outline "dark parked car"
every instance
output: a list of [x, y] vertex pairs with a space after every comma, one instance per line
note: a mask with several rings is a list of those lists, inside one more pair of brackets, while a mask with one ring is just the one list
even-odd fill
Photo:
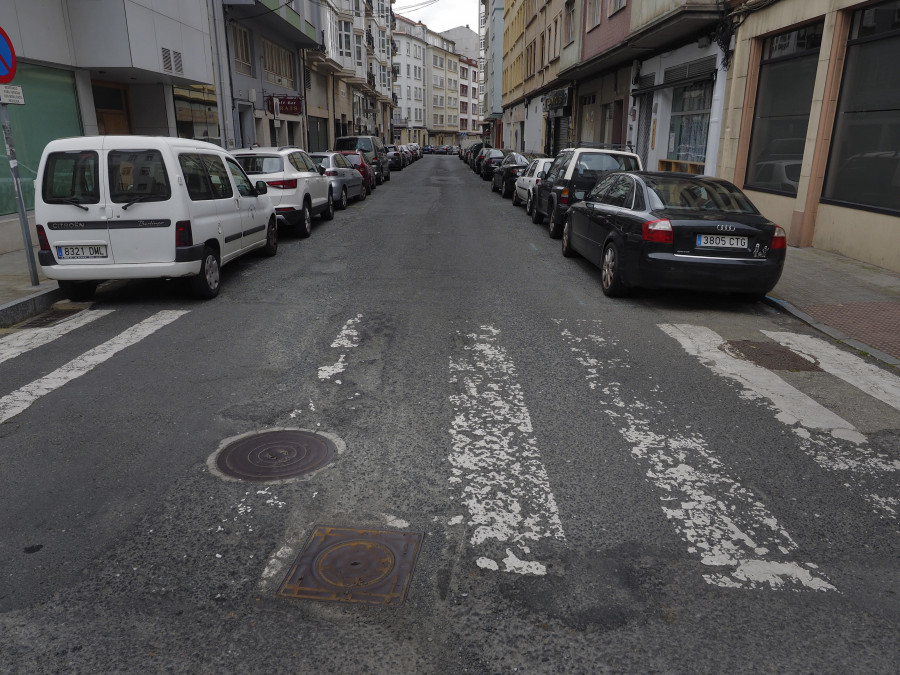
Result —
[[401, 171], [407, 165], [407, 161], [406, 157], [400, 149], [399, 146], [391, 145], [387, 145], [385, 148], [387, 152], [387, 156], [390, 169]]
[[495, 168], [499, 166], [512, 151], [509, 149], [490, 149], [482, 158], [480, 174], [483, 180], [492, 180]]
[[561, 237], [566, 213], [570, 205], [583, 197], [606, 172], [616, 170], [633, 171], [642, 170], [640, 158], [634, 153], [615, 150], [588, 148], [569, 148], [561, 151], [545, 174], [537, 176], [542, 180], [536, 186], [534, 207], [532, 213], [532, 221], [536, 224], [542, 223], [546, 215], [549, 219], [548, 228], [551, 239]]
[[339, 151], [352, 150], [358, 150], [362, 151], [367, 163], [374, 169], [377, 185], [390, 180], [390, 169], [386, 151], [381, 140], [375, 136], [346, 136], [335, 139], [335, 150]]
[[484, 145], [474, 156], [471, 166], [474, 172], [480, 174], [483, 157], [493, 148], [489, 145]]
[[502, 162], [493, 174], [491, 187], [492, 191], [499, 191], [504, 199], [514, 195], [516, 179], [526, 170], [533, 159], [545, 157], [544, 153], [521, 153], [513, 151], [506, 155]]
[[776, 285], [782, 272], [786, 250], [785, 230], [764, 217], [738, 188], [726, 181], [711, 177], [665, 172], [610, 172], [580, 201], [571, 206], [567, 213], [562, 236], [562, 251], [565, 256], [580, 254], [601, 268], [601, 289], [607, 296], [622, 296], [635, 287], [664, 288], [737, 293], [749, 299], [760, 299]]
[[434, 147], [431, 145], [425, 145], [423, 149], [423, 154], [434, 154]]
[[[468, 166], [474, 170], [474, 161], [478, 154], [486, 144], [484, 142], [480, 142], [471, 146], [467, 149], [466, 158], [466, 162]], [[487, 147], [490, 147], [489, 143]]]
[[341, 151], [351, 165], [361, 173], [367, 190], [368, 195], [376, 188], [376, 182], [374, 170], [365, 160], [363, 153], [357, 150], [355, 151]]

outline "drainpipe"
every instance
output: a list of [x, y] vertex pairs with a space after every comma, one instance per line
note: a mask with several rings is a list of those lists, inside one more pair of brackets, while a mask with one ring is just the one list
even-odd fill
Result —
[[[207, 0], [207, 5], [210, 30], [216, 99], [216, 103], [219, 126], [219, 136], [225, 149], [231, 149], [235, 148], [234, 123], [232, 112], [232, 91], [229, 70], [226, 77], [222, 63], [229, 64], [226, 38], [224, 31], [225, 22], [222, 3], [218, 0]], [[224, 113], [227, 109], [229, 120], [226, 125]]]

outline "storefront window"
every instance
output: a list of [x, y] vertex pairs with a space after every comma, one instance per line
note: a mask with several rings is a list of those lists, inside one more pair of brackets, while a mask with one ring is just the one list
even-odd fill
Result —
[[185, 87], [174, 87], [173, 91], [176, 119], [176, 128], [179, 137], [206, 141], [221, 145], [215, 87], [211, 85], [193, 85]]
[[[30, 210], [34, 208], [34, 181], [43, 149], [49, 141], [61, 137], [83, 135], [81, 120], [75, 92], [73, 74], [68, 71], [38, 66], [19, 62], [13, 85], [22, 87], [25, 105], [8, 105], [7, 109], [18, 163], [18, 170], [26, 208]], [[5, 147], [0, 146], [0, 202], [0, 214], [17, 213], [16, 200], [8, 158], [5, 154]]]
[[667, 157], [669, 159], [701, 163], [705, 162], [713, 91], [713, 81], [705, 81], [674, 89]]
[[810, 109], [817, 68], [823, 25], [817, 24], [766, 39], [763, 50], [763, 60], [760, 68], [756, 106], [749, 152], [746, 187], [796, 196], [808, 125]]
[[890, 65], [900, 60], [900, 0], [895, 0], [854, 12], [827, 173], [822, 200], [895, 212], [900, 211], [900, 90], [896, 83], [896, 72]]

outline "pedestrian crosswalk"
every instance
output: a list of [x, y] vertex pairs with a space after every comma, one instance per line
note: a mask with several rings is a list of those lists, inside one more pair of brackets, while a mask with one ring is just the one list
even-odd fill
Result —
[[[794, 515], [784, 518], [779, 505], [758, 482], [745, 482], [711, 429], [706, 432], [663, 414], [678, 396], [660, 385], [638, 393], [632, 385], [634, 364], [615, 327], [598, 320], [559, 320], [547, 326], [568, 366], [567, 377], [576, 379], [589, 396], [578, 398], [578, 406], [604, 418], [627, 452], [617, 459], [633, 464], [647, 482], [637, 490], [683, 546], [684, 554], [696, 561], [707, 584], [726, 588], [830, 592], [840, 589], [833, 572], [808, 553]], [[570, 546], [556, 489], [561, 477], [549, 471], [528, 404], [530, 383], [523, 381], [509, 348], [511, 338], [497, 322], [474, 325], [452, 333], [448, 355], [427, 365], [442, 372], [448, 390], [445, 401], [450, 412], [444, 479], [453, 503], [444, 525], [464, 538], [471, 563], [482, 569], [524, 575], [546, 575], [551, 551]], [[737, 354], [720, 333], [707, 326], [685, 323], [656, 323], [659, 340], [669, 343], [698, 370], [735, 388], [734, 405], [747, 407], [746, 417], [763, 416], [785, 427], [784, 438], [810, 466], [830, 477], [880, 518], [895, 524], [900, 513], [898, 478], [900, 459], [869, 439], [867, 432], [784, 376]], [[0, 389], [0, 424], [6, 423], [43, 398], [183, 317], [188, 311], [168, 310], [154, 313], [107, 339], [108, 331], [94, 330], [98, 344], [61, 366], [10, 391]], [[775, 342], [816, 366], [817, 376], [829, 377], [896, 411], [900, 411], [900, 377], [817, 337], [780, 330], [760, 330], [759, 339]], [[356, 356], [367, 345], [366, 317], [360, 312], [346, 319], [332, 342], [323, 344], [322, 364], [309, 378], [321, 387], [340, 387], [366, 359]], [[114, 310], [90, 310], [50, 327], [23, 330], [0, 337], [0, 364], [12, 361], [80, 331], [91, 331]], [[318, 413], [315, 400], [309, 399], [309, 412]]]
[[[0, 425], [27, 409], [37, 400], [90, 371], [122, 350], [137, 343], [187, 313], [187, 311], [166, 310], [157, 313], [130, 327], [118, 335], [79, 356], [52, 372], [0, 398]], [[110, 313], [109, 309], [83, 312], [68, 321], [52, 327], [31, 329], [14, 334], [0, 341], [0, 362], [19, 356], [31, 349], [47, 344], [68, 332], [82, 327]]]

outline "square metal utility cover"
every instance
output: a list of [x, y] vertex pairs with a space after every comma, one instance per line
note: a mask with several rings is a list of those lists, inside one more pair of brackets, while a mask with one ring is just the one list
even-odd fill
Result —
[[54, 325], [84, 310], [83, 306], [75, 308], [56, 308], [48, 310], [25, 322], [16, 326], [18, 329], [48, 327]]
[[276, 595], [289, 598], [382, 605], [400, 607], [404, 602], [424, 533], [370, 530], [316, 526]]

